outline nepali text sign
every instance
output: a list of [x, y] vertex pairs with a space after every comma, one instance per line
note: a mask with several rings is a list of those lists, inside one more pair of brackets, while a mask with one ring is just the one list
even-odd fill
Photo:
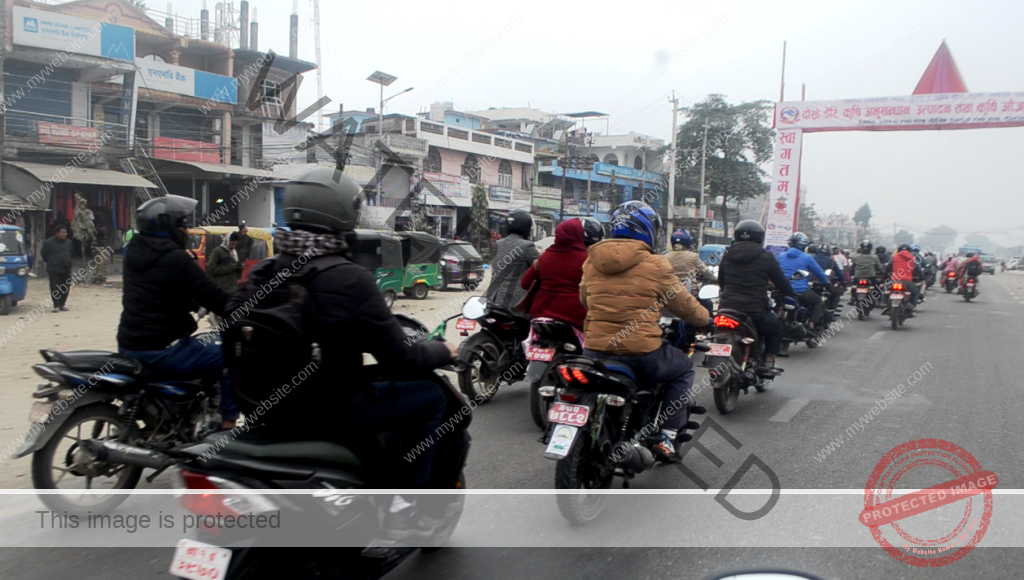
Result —
[[776, 132], [774, 153], [775, 154], [773, 178], [769, 194], [770, 201], [768, 210], [765, 245], [784, 247], [796, 226], [799, 203], [799, 182], [802, 141], [802, 130], [781, 129]]
[[155, 137], [153, 141], [153, 158], [181, 161], [221, 164], [220, 148], [217, 144], [188, 140], [163, 137]]
[[610, 175], [614, 174], [617, 178], [623, 178], [641, 180], [656, 182], [663, 180], [664, 176], [658, 173], [603, 163], [594, 163], [594, 170], [597, 174], [604, 175]]
[[561, 197], [561, 190], [554, 187], [534, 186], [533, 191], [532, 206], [539, 209], [559, 210], [562, 204]]
[[13, 6], [13, 44], [48, 49], [73, 54], [81, 54], [134, 62], [135, 58], [135, 32], [133, 28], [59, 13], [18, 6]]
[[775, 111], [775, 127], [780, 130], [801, 129], [806, 132], [853, 130], [924, 130], [1024, 126], [1024, 92], [1011, 93], [979, 93], [929, 94], [898, 97], [825, 101], [798, 101], [777, 103]]
[[135, 59], [140, 75], [140, 86], [144, 88], [227, 103], [237, 103], [237, 80], [230, 77], [147, 59]]
[[99, 142], [99, 130], [91, 127], [81, 127], [45, 122], [37, 122], [37, 129], [39, 144], [58, 145], [72, 147], [89, 148]]

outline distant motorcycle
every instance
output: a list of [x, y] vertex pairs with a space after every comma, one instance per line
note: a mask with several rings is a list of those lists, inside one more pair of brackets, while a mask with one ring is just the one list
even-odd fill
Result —
[[958, 284], [958, 280], [956, 272], [950, 271], [945, 278], [944, 285], [947, 293], [952, 293], [956, 289]]
[[872, 294], [876, 289], [873, 279], [865, 279], [857, 279], [856, 284], [852, 290], [852, 295], [853, 305], [857, 313], [858, 320], [863, 320], [870, 317], [870, 313], [875, 305]]
[[566, 356], [573, 356], [579, 354], [583, 347], [583, 338], [581, 332], [567, 323], [549, 318], [536, 318], [531, 321], [530, 335], [524, 342], [525, 357], [528, 362], [525, 379], [530, 389], [530, 407], [532, 419], [539, 428], [547, 429], [549, 424], [547, 416], [553, 398], [556, 379], [553, 374], [554, 367]]
[[527, 361], [522, 342], [529, 336], [530, 326], [528, 321], [506, 309], [498, 307], [483, 297], [472, 297], [465, 303], [462, 316], [455, 325], [464, 337], [479, 324], [481, 330], [458, 345], [459, 358], [467, 363], [468, 367], [458, 375], [459, 387], [466, 396], [482, 404], [488, 402], [497, 392], [502, 382], [509, 383], [523, 379], [527, 370]]
[[904, 282], [893, 282], [887, 292], [887, 304], [892, 330], [898, 330], [903, 324], [908, 317], [912, 307], [912, 295], [909, 288], [905, 288]]
[[978, 293], [977, 286], [977, 278], [968, 276], [964, 285], [963, 296], [965, 301], [968, 302], [977, 297]]

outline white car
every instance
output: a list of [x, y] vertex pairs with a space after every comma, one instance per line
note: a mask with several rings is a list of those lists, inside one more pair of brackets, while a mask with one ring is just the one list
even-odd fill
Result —
[[1020, 269], [1021, 265], [1020, 262], [1021, 262], [1020, 258], [1012, 258], [1006, 262], [1006, 269], [1011, 270], [1015, 270]]

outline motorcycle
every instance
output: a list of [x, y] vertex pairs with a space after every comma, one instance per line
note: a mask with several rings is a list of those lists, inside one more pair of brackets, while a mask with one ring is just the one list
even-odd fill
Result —
[[945, 288], [947, 293], [952, 293], [956, 289], [958, 285], [958, 281], [956, 272], [951, 271], [946, 275], [945, 282]]
[[963, 295], [965, 301], [969, 302], [978, 295], [977, 284], [977, 279], [974, 277], [968, 276], [964, 286]]
[[874, 308], [875, 304], [872, 294], [876, 288], [872, 279], [858, 279], [855, 286], [852, 290], [852, 299], [853, 305], [857, 313], [858, 320], [863, 320], [870, 317], [871, 310]]
[[480, 330], [459, 345], [459, 358], [468, 364], [467, 369], [458, 375], [459, 386], [465, 396], [482, 404], [494, 397], [502, 382], [509, 383], [520, 380], [526, 375], [527, 361], [522, 342], [529, 336], [530, 326], [527, 320], [491, 303], [484, 297], [472, 297], [464, 304], [462, 316], [456, 323], [456, 327], [464, 338], [480, 324]]
[[[15, 459], [32, 454], [31, 480], [36, 489], [67, 489], [60, 484], [83, 483], [85, 488], [134, 489], [146, 467], [156, 469], [145, 481], [151, 482], [167, 468], [154, 459], [165, 451], [182, 444], [199, 441], [220, 427], [218, 375], [196, 380], [176, 380], [166, 373], [156, 373], [139, 361], [110, 352], [40, 350], [45, 362], [34, 365], [33, 370], [48, 382], [38, 384], [30, 417], [31, 425], [22, 445], [14, 454]], [[97, 495], [85, 494], [41, 494], [40, 499], [52, 510], [82, 515], [88, 512], [96, 514], [112, 510], [128, 498], [128, 494]], [[129, 445], [137, 456], [130, 461], [119, 452]], [[197, 340], [220, 340], [216, 333], [197, 335]]]
[[[747, 394], [752, 386], [759, 392], [765, 392], [772, 380], [782, 373], [782, 369], [769, 370], [761, 368], [763, 357], [763, 344], [753, 323], [747, 315], [737, 311], [722, 309], [717, 312], [714, 318], [714, 330], [702, 365], [710, 368], [709, 375], [714, 392], [715, 406], [722, 415], [734, 411], [740, 390]], [[796, 300], [787, 296], [777, 302], [776, 312], [785, 326], [799, 308]]]
[[[430, 550], [443, 546], [456, 530], [464, 508], [465, 494], [417, 495], [417, 508], [434, 520], [431, 528], [414, 533], [390, 528], [384, 523], [395, 496], [354, 494], [357, 489], [393, 489], [400, 457], [417, 442], [399, 441], [396, 432], [353, 439], [351, 443], [303, 440], [303, 433], [281, 433], [261, 424], [233, 438], [234, 433], [217, 433], [196, 444], [178, 447], [161, 460], [178, 467], [179, 486], [191, 490], [220, 490], [216, 493], [180, 494], [179, 503], [194, 516], [278, 517], [289, 525], [258, 530], [239, 526], [199, 526], [196, 538], [178, 541], [170, 573], [193, 571], [189, 578], [218, 578], [238, 580], [273, 577], [302, 578], [380, 578], [419, 549]], [[439, 369], [429, 376], [444, 390], [448, 403], [442, 420], [452, 429], [433, 441], [436, 452], [428, 488], [461, 490], [467, 488], [463, 470], [470, 448], [471, 406]], [[443, 339], [448, 319], [432, 332], [412, 318], [396, 314], [410, 341]], [[328, 550], [303, 550], [301, 561], [281, 557], [280, 547], [311, 547], [311, 543]], [[277, 490], [312, 490], [312, 494], [277, 494]], [[445, 370], [459, 370], [462, 364], [458, 359]]]
[[[657, 442], [662, 412], [670, 406], [682, 413], [682, 408], [663, 403], [663, 385], [640, 385], [632, 368], [617, 362], [604, 362], [580, 356], [566, 356], [555, 368], [558, 386], [541, 388], [543, 394], [553, 398], [548, 415], [551, 427], [541, 441], [546, 444], [545, 457], [555, 461], [555, 489], [599, 490], [610, 488], [615, 476], [623, 477], [623, 487], [628, 488], [630, 479], [654, 465], [655, 458], [649, 446]], [[579, 494], [557, 494], [559, 512], [573, 525], [587, 524], [599, 516], [607, 498], [605, 494], [583, 492]], [[670, 343], [686, 345], [690, 350], [707, 351], [708, 345], [698, 340], [694, 331], [687, 331], [677, 319], [662, 317], [659, 324]], [[697, 423], [689, 420], [690, 415], [704, 412], [703, 408], [682, 401], [688, 419], [676, 438], [677, 445], [693, 438], [685, 431], [700, 428]]]
[[[788, 357], [789, 348], [794, 343], [805, 342], [810, 349], [819, 346], [817, 339], [820, 333], [811, 329], [809, 325], [809, 310], [790, 297], [784, 297], [776, 290], [770, 294], [770, 300], [774, 307], [775, 314], [783, 324], [783, 343], [779, 356]], [[797, 281], [807, 277], [811, 274], [805, 270], [798, 270], [790, 277], [790, 281]], [[824, 286], [817, 282], [812, 282], [810, 286], [823, 301]], [[822, 318], [823, 326], [831, 323], [831, 312], [823, 305], [823, 314]]]
[[525, 357], [528, 362], [525, 378], [530, 390], [530, 407], [532, 419], [539, 428], [547, 430], [549, 423], [547, 417], [551, 399], [540, 395], [540, 388], [555, 384], [553, 369], [563, 358], [581, 352], [584, 342], [583, 333], [567, 323], [548, 318], [538, 318], [531, 321], [530, 335], [524, 342]]
[[913, 307], [912, 303], [912, 295], [909, 288], [905, 289], [905, 285], [901, 282], [893, 282], [887, 292], [887, 308], [890, 319], [892, 330], [898, 330], [904, 323]]

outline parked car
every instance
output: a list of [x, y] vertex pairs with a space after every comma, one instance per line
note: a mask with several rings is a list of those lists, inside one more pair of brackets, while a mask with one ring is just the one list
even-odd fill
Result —
[[1021, 258], [1017, 257], [1012, 258], [1006, 262], [1006, 269], [1011, 270], [1015, 270], [1020, 269], [1021, 265]]
[[469, 242], [462, 241], [446, 240], [443, 245], [443, 253], [441, 261], [442, 271], [440, 290], [445, 290], [450, 285], [460, 284], [467, 288], [474, 289], [481, 283], [484, 277], [484, 259]]
[[999, 261], [997, 257], [989, 255], [983, 255], [981, 258], [983, 265], [983, 273], [988, 273], [994, 275], [996, 274], [996, 270], [998, 266]]

